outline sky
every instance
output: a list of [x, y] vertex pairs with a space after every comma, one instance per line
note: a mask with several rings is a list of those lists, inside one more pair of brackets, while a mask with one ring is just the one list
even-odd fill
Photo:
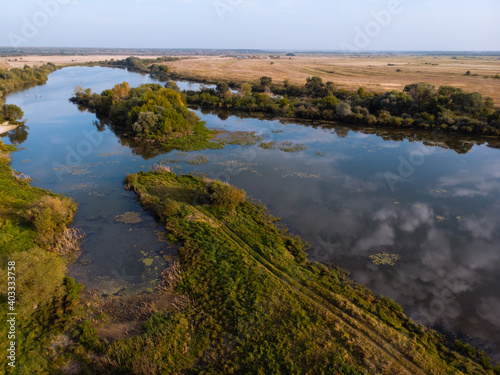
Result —
[[0, 29], [0, 47], [87, 47], [122, 48], [248, 49], [312, 51], [496, 51], [500, 51], [500, 1], [496, 0], [313, 0], [17, 0], [13, 1], [1, 0]]

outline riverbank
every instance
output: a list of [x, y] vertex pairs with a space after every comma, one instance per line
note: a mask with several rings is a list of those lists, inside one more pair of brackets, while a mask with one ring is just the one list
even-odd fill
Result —
[[[6, 145], [0, 141], [0, 231], [0, 277], [3, 281], [0, 285], [0, 318], [6, 323], [8, 313], [16, 313], [16, 333], [8, 340], [8, 324], [0, 324], [0, 334], [4, 339], [0, 341], [0, 350], [5, 354], [14, 341], [15, 351], [15, 367], [22, 373], [47, 373], [50, 369], [54, 370], [58, 359], [56, 354], [46, 350], [57, 335], [65, 333], [72, 325], [79, 288], [73, 279], [66, 277], [66, 262], [61, 255], [73, 252], [78, 247], [80, 234], [68, 228], [77, 207], [71, 200], [42, 189], [31, 186], [29, 178], [9, 168], [9, 154], [15, 147]], [[5, 355], [0, 358], [0, 373], [10, 373], [10, 361]], [[14, 277], [14, 288], [7, 289], [7, 280], [12, 281]]]
[[378, 373], [456, 373], [494, 374], [492, 366], [476, 363], [456, 351], [466, 351], [467, 346], [460, 343], [449, 343], [439, 334], [409, 320], [400, 306], [388, 298], [375, 295], [365, 287], [352, 281], [345, 271], [310, 262], [306, 258], [307, 245], [299, 237], [289, 234], [263, 206], [253, 203], [242, 190], [218, 181], [171, 173], [167, 168], [159, 168], [153, 172], [130, 175], [125, 181], [126, 187], [136, 192], [143, 206], [166, 227], [169, 241], [180, 244], [180, 263], [163, 272], [163, 288], [184, 297], [183, 303], [165, 313], [154, 314], [144, 325], [144, 333], [133, 340], [118, 340], [108, 345], [97, 337], [99, 322], [90, 327], [83, 343], [92, 355], [87, 356], [91, 367], [111, 372], [147, 369], [152, 373], [193, 371], [212, 373], [343, 373], [355, 374]]
[[8, 132], [17, 128], [20, 125], [9, 125], [9, 122], [5, 122], [2, 124], [0, 124], [0, 135]]

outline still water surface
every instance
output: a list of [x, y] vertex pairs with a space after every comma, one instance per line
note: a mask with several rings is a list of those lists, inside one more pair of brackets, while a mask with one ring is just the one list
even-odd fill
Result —
[[[127, 174], [149, 169], [160, 162], [172, 166], [177, 173], [200, 172], [214, 178], [220, 178], [246, 190], [250, 196], [260, 200], [292, 230], [311, 243], [310, 258], [335, 264], [350, 271], [356, 280], [402, 304], [407, 314], [419, 321], [465, 337], [470, 335], [472, 344], [487, 346], [495, 360], [500, 360], [500, 194], [500, 149], [443, 138], [430, 142], [411, 136], [334, 126], [315, 126], [269, 120], [219, 116], [196, 111], [210, 128], [234, 131], [254, 131], [266, 141], [290, 141], [307, 146], [307, 150], [293, 153], [253, 146], [228, 146], [223, 150], [208, 150], [190, 153], [173, 152], [168, 154], [136, 143], [121, 140], [107, 128], [94, 125], [95, 115], [77, 110], [68, 100], [77, 84], [98, 92], [125, 81], [134, 86], [155, 81], [146, 76], [121, 70], [103, 68], [71, 67], [52, 73], [47, 83], [9, 95], [6, 102], [19, 105], [24, 111], [29, 127], [27, 140], [21, 144], [21, 150], [12, 154], [12, 167], [32, 177], [34, 185], [71, 196], [78, 202], [79, 208], [73, 225], [84, 230], [87, 235], [80, 258], [70, 268], [70, 275], [89, 287], [110, 294], [123, 294], [151, 290], [162, 269], [175, 259], [175, 249], [158, 240], [161, 230], [149, 216], [142, 211], [134, 196], [123, 189], [123, 180]], [[382, 252], [398, 255], [394, 263], [377, 265], [371, 257]], [[186, 163], [200, 154], [211, 160], [203, 166]], [[197, 89], [199, 85], [179, 82], [180, 89]], [[125, 213], [134, 213], [132, 222], [122, 219]]]

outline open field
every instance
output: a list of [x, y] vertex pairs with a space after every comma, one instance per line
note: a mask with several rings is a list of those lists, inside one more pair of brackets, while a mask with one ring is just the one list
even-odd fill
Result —
[[[244, 81], [249, 81], [257, 79], [264, 75], [272, 77], [276, 83], [288, 79], [295, 84], [304, 84], [308, 76], [320, 76], [325, 81], [332, 81], [342, 88], [355, 89], [361, 86], [373, 91], [402, 90], [408, 83], [427, 82], [437, 85], [450, 85], [462, 88], [467, 91], [477, 91], [486, 96], [492, 96], [496, 105], [500, 107], [500, 79], [493, 77], [500, 73], [500, 58], [496, 56], [492, 57], [479, 57], [475, 56], [463, 57], [459, 56], [455, 59], [451, 56], [369, 55], [353, 56], [319, 56], [310, 55], [276, 59], [263, 58], [255, 59], [239, 59], [228, 57], [202, 57], [165, 63], [174, 71], [204, 78]], [[471, 71], [471, 75], [467, 76], [466, 71]]]
[[[60, 65], [91, 62], [96, 61], [101, 61], [113, 59], [117, 60], [124, 59], [131, 55], [49, 55], [45, 56], [37, 55], [27, 55], [22, 57], [16, 56], [0, 57], [0, 69], [20, 68], [24, 67], [25, 65], [34, 66], [39, 66], [49, 62]], [[154, 58], [159, 57], [156, 55], [145, 56], [141, 55], [140, 58]]]
[[[500, 107], [500, 79], [494, 77], [500, 74], [500, 56], [475, 56], [427, 55], [335, 55], [300, 55], [289, 58], [283, 56], [279, 59], [270, 59], [266, 54], [259, 54], [258, 58], [240, 59], [233, 57], [206, 56], [202, 57], [189, 56], [185, 59], [165, 63], [174, 71], [192, 76], [214, 80], [252, 81], [264, 76], [271, 76], [275, 82], [281, 82], [287, 79], [296, 84], [304, 84], [308, 77], [319, 76], [325, 81], [333, 81], [338, 87], [352, 90], [362, 86], [373, 91], [402, 90], [407, 83], [428, 82], [437, 86], [448, 85], [462, 88], [467, 91], [477, 91], [486, 96], [492, 97], [496, 105]], [[125, 59], [128, 55], [55, 55], [51, 56], [29, 55], [21, 57], [0, 57], [0, 68], [21, 68], [25, 65], [36, 66], [49, 62], [59, 65], [74, 64], [115, 59]], [[140, 54], [139, 58], [157, 58], [158, 55], [144, 56]], [[470, 76], [465, 75], [467, 71], [471, 72]]]

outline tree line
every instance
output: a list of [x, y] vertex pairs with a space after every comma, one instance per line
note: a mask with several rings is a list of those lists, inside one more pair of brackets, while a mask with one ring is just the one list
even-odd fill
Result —
[[389, 91], [382, 94], [368, 91], [361, 87], [356, 92], [337, 88], [333, 82], [323, 82], [322, 77], [310, 77], [303, 86], [291, 84], [288, 80], [281, 85], [274, 84], [272, 78], [263, 76], [257, 83], [244, 83], [239, 86], [239, 93], [233, 94], [226, 82], [219, 82], [215, 89], [204, 88], [199, 91], [187, 91], [187, 104], [210, 108], [214, 108], [253, 113], [267, 113], [278, 117], [336, 121], [384, 127], [428, 129], [439, 129], [445, 131], [500, 137], [500, 110], [496, 109], [493, 100], [489, 97], [484, 97], [478, 92], [471, 93], [451, 86], [442, 86], [438, 88], [428, 83], [419, 83], [407, 85], [403, 91]]
[[19, 88], [21, 88], [26, 85], [35, 83], [38, 84], [46, 82], [49, 74], [58, 69], [53, 63], [48, 63], [39, 67], [32, 68], [26, 64], [23, 69], [17, 68], [13, 68], [9, 70], [0, 69], [0, 101], [8, 93]]

